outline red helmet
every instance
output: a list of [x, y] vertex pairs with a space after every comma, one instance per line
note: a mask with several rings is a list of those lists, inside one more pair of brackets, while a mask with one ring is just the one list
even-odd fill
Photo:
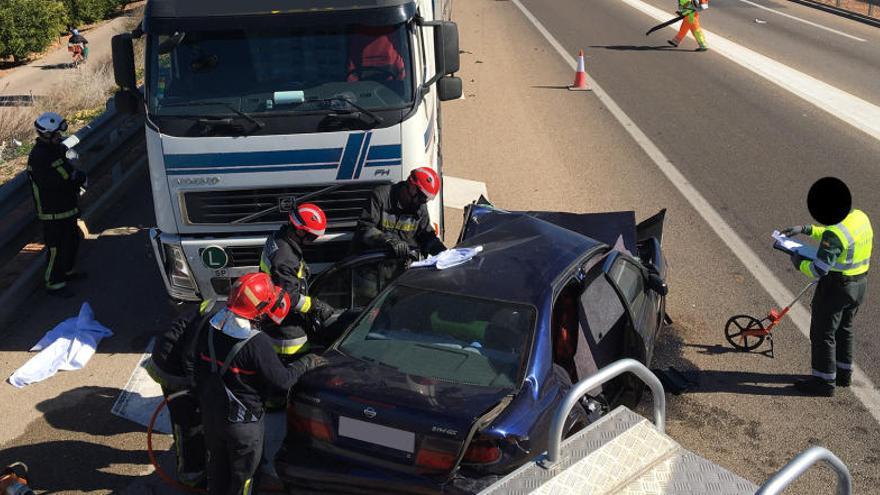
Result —
[[408, 182], [416, 186], [427, 199], [428, 201], [433, 200], [440, 191], [441, 183], [440, 178], [436, 171], [428, 167], [420, 167], [413, 170], [410, 174]]
[[327, 225], [327, 217], [323, 210], [318, 206], [312, 203], [305, 203], [297, 207], [296, 212], [291, 211], [289, 215], [290, 223], [298, 230], [303, 230], [311, 234], [319, 237], [324, 235]]
[[267, 312], [268, 316], [275, 324], [280, 325], [287, 316], [291, 308], [290, 295], [280, 287], [276, 286], [275, 297], [275, 301], [272, 306], [270, 306]]
[[258, 272], [244, 275], [233, 284], [227, 300], [227, 308], [234, 314], [242, 318], [253, 320], [269, 311], [276, 301], [277, 290], [268, 274]]

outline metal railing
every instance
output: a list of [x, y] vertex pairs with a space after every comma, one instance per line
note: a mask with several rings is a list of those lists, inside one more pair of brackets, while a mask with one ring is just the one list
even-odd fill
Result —
[[655, 426], [660, 433], [665, 433], [666, 404], [663, 386], [657, 377], [646, 367], [636, 360], [627, 358], [616, 361], [603, 368], [593, 375], [577, 383], [568, 393], [563, 400], [553, 419], [550, 429], [548, 452], [545, 460], [541, 463], [546, 469], [552, 466], [559, 460], [564, 425], [571, 410], [586, 393], [626, 372], [633, 373], [649, 386], [653, 396], [654, 418]]
[[827, 449], [819, 446], [813, 446], [799, 454], [775, 474], [757, 491], [755, 495], [774, 495], [781, 494], [788, 486], [819, 461], [824, 461], [830, 465], [837, 475], [837, 495], [850, 495], [852, 491], [852, 481], [850, 473], [847, 467], [837, 456]]

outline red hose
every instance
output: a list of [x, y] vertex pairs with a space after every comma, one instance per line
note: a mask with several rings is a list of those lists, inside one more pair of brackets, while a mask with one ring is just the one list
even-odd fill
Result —
[[186, 391], [181, 391], [164, 398], [154, 412], [149, 422], [147, 429], [147, 450], [150, 461], [160, 478], [168, 484], [180, 490], [192, 493], [207, 493], [207, 490], [190, 487], [182, 484], [167, 474], [159, 465], [156, 459], [152, 444], [152, 433], [155, 422], [163, 408], [168, 404], [169, 400], [188, 392]]

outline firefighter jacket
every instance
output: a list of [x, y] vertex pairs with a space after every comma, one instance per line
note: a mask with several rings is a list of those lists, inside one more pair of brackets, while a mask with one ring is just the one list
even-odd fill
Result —
[[85, 175], [75, 169], [65, 157], [66, 149], [63, 145], [49, 143], [38, 139], [29, 156], [27, 170], [31, 183], [37, 216], [39, 220], [61, 220], [79, 215], [78, 202], [78, 192], [85, 179]]
[[289, 294], [291, 301], [291, 312], [295, 311], [301, 314], [307, 313], [312, 308], [312, 301], [308, 295], [308, 282], [309, 272], [308, 267], [304, 260], [301, 246], [289, 234], [291, 227], [285, 225], [268, 237], [261, 254], [260, 269], [271, 276], [273, 283], [281, 287]]
[[809, 235], [820, 242], [815, 260], [800, 260], [798, 269], [810, 278], [822, 277], [829, 272], [838, 272], [845, 276], [852, 276], [864, 274], [868, 271], [872, 249], [873, 233], [870, 221], [866, 214], [860, 210], [852, 210], [843, 221], [835, 225], [829, 226], [811, 225]]
[[163, 332], [157, 336], [151, 356], [145, 364], [146, 370], [155, 381], [167, 389], [176, 391], [180, 390], [191, 389], [193, 385], [196, 347], [199, 332], [203, 328], [211, 315], [203, 315], [198, 312], [193, 314], [177, 319]]
[[[310, 367], [308, 359], [300, 359], [285, 367], [273, 349], [271, 341], [265, 333], [255, 330], [247, 335], [232, 335], [218, 328], [219, 316], [223, 316], [224, 308], [204, 327], [213, 326], [215, 331], [206, 328], [198, 333], [195, 373], [195, 383], [201, 389], [215, 373], [212, 369], [212, 364], [218, 367], [222, 367], [226, 358], [235, 345], [245, 339], [249, 339], [232, 359], [226, 372], [221, 378], [226, 391], [226, 397], [213, 397], [214, 400], [227, 401], [230, 409], [240, 411], [229, 415], [239, 418], [238, 422], [246, 422], [255, 421], [262, 417], [264, 402], [272, 395], [280, 393], [286, 395], [288, 391]], [[209, 345], [209, 339], [213, 339], [214, 353], [215, 357], [212, 361]], [[200, 391], [200, 395], [204, 395], [204, 389]]]
[[423, 255], [436, 254], [443, 251], [445, 247], [438, 237], [431, 223], [426, 205], [422, 204], [415, 208], [404, 208], [399, 201], [401, 187], [406, 187], [406, 181], [391, 185], [383, 185], [375, 188], [358, 222], [355, 238], [355, 249], [360, 252], [372, 249], [385, 248], [390, 240], [399, 239], [407, 243], [411, 249], [420, 251]]

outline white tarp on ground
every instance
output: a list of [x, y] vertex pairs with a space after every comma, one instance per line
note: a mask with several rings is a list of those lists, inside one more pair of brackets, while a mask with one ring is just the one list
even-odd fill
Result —
[[[131, 375], [128, 382], [115, 403], [111, 410], [113, 414], [133, 421], [146, 427], [152, 415], [163, 399], [161, 388], [149, 375], [143, 365], [151, 355], [155, 339], [152, 339], [148, 345], [145, 351]], [[163, 433], [171, 433], [170, 419], [167, 407], [164, 407], [157, 419], [153, 430]]]
[[94, 354], [98, 345], [103, 338], [112, 336], [113, 332], [95, 320], [93, 311], [88, 303], [83, 303], [78, 316], [66, 319], [46, 334], [30, 351], [41, 351], [10, 376], [9, 381], [14, 387], [21, 388], [30, 384], [42, 381], [53, 376], [59, 371], [71, 371], [83, 368]]

